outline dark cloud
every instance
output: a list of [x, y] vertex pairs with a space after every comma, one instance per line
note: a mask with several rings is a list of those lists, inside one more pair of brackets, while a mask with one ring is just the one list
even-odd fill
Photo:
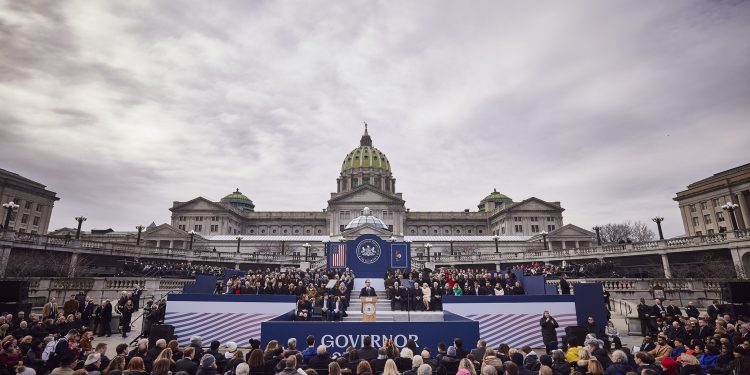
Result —
[[531, 196], [563, 203], [566, 221], [586, 227], [611, 221], [646, 220], [657, 214], [665, 216], [668, 235], [683, 233], [678, 211], [671, 198], [688, 183], [747, 161], [750, 71], [750, 2], [662, 2], [634, 8], [630, 2], [522, 3], [474, 2], [469, 6], [452, 2], [393, 4], [362, 1], [342, 3], [214, 2], [6, 2], [0, 10], [0, 124], [0, 145], [4, 167], [40, 181], [61, 194], [51, 226], [70, 225], [74, 215], [87, 214], [90, 226], [128, 229], [138, 224], [168, 222], [171, 202], [201, 195], [215, 200], [238, 187], [252, 198], [260, 210], [319, 210], [333, 189], [343, 157], [358, 143], [363, 121], [369, 122], [374, 142], [391, 160], [398, 187], [412, 210], [474, 210], [478, 201], [495, 187], [518, 200]]

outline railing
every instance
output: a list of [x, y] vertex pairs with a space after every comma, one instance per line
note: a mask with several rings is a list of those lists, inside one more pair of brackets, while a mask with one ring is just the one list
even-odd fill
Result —
[[[515, 248], [503, 248], [500, 253], [476, 251], [450, 255], [434, 252], [430, 260], [438, 262], [473, 263], [513, 261], [524, 261], [608, 256], [620, 254], [636, 254], [642, 252], [652, 252], [656, 250], [665, 250], [707, 246], [728, 242], [750, 240], [750, 231], [743, 230], [711, 235], [687, 237], [628, 244], [607, 244], [600, 246], [565, 249], [527, 249], [531, 244], [525, 243]], [[240, 253], [219, 251], [215, 252], [206, 248], [182, 249], [154, 247], [121, 243], [109, 243], [87, 240], [76, 240], [50, 236], [6, 231], [0, 233], [0, 242], [6, 241], [19, 244], [40, 246], [45, 250], [60, 251], [79, 251], [97, 254], [119, 255], [133, 257], [149, 257], [178, 258], [182, 260], [195, 260], [227, 262], [257, 262], [280, 263], [301, 262], [303, 258], [289, 254], [282, 255], [279, 251], [260, 250], [252, 253]]]

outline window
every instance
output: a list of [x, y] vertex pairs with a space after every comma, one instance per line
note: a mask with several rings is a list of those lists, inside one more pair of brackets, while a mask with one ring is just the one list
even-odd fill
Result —
[[696, 236], [701, 236], [702, 235], [702, 231], [696, 231]]
[[251, 234], [255, 234], [255, 230], [254, 229], [250, 229], [249, 233]]
[[27, 214], [23, 214], [22, 216], [21, 223], [24, 224], [28, 222], [29, 215]]
[[[504, 236], [505, 232], [505, 227], [502, 227], [501, 230], [501, 234], [503, 234]], [[481, 234], [481, 231], [480, 232]]]
[[261, 230], [261, 234], [265, 234], [267, 232], [265, 231], [267, 230], [263, 229]]
[[272, 234], [276, 234], [278, 232], [276, 231], [278, 230], [274, 229], [272, 230]]
[[426, 235], [427, 233], [427, 231], [423, 229], [422, 232], [423, 235]]
[[38, 203], [37, 203], [36, 207], [36, 211], [39, 212], [41, 212], [42, 208], [42, 205]]
[[713, 200], [712, 198], [712, 203], [713, 207], [719, 207], [719, 200], [718, 198], [714, 198]]
[[340, 232], [343, 232], [345, 229], [345, 225], [340, 225]]
[[31, 234], [37, 234], [37, 231], [35, 230], [33, 230], [32, 229]]
[[288, 234], [288, 230], [286, 229], [284, 229], [283, 232], [283, 234]]
[[470, 229], [466, 231], [468, 232], [466, 233], [471, 234], [472, 232], [472, 230]]
[[210, 227], [210, 231], [213, 232], [217, 232], [219, 230], [219, 226], [217, 225], [211, 225]]
[[388, 225], [388, 231], [393, 232], [393, 225]]
[[212, 216], [211, 219], [211, 221], [218, 221], [218, 216]]
[[531, 217], [530, 220], [532, 222], [536, 222], [538, 221], [538, 217]]
[[449, 234], [450, 231], [447, 229], [444, 230], [445, 234]]
[[32, 202], [28, 201], [26, 201], [25, 205], [25, 209], [26, 209], [30, 210], [32, 207]]
[[433, 232], [436, 236], [438, 234], [438, 230], [436, 229], [435, 228]]
[[699, 225], [699, 219], [697, 217], [693, 217], [692, 219], [693, 225], [694, 227], [698, 227]]
[[555, 230], [555, 225], [548, 225], [547, 227], [547, 231], [550, 232]]
[[517, 222], [521, 222], [522, 220], [522, 218], [520, 217], [514, 217], [514, 221]]
[[194, 231], [200, 232], [201, 230], [202, 232], [202, 225], [195, 225], [194, 227]]
[[295, 229], [294, 232], [295, 234], [299, 234], [299, 229]]
[[308, 228], [305, 232], [306, 234], [310, 234], [311, 232]]
[[322, 230], [318, 229], [317, 232], [317, 234], [321, 234], [322, 232]]
[[716, 218], [717, 222], [724, 222], [725, 218], [724, 220], [723, 212], [717, 212], [716, 214]]
[[539, 232], [539, 226], [537, 225], [533, 225], [531, 226], [531, 230], [534, 234], [535, 233]]
[[21, 228], [17, 231], [20, 233], [25, 233], [25, 229], [23, 228]]
[[354, 187], [358, 186], [358, 178], [354, 177], [352, 179], [352, 187]]
[[203, 217], [201, 216], [197, 216], [196, 219], [196, 221], [203, 221]]
[[484, 233], [482, 232], [484, 231], [480, 229], [478, 232], [480, 234]]
[[184, 225], [178, 225], [178, 229], [185, 231], [186, 230], [186, 226]]
[[522, 225], [515, 225], [515, 232], [517, 233], [519, 233], [523, 232], [523, 228]]
[[694, 204], [690, 204], [692, 205], [689, 205], [690, 212], [696, 212], [696, 208]]
[[416, 235], [416, 231], [413, 229], [411, 229], [410, 232], [410, 234], [414, 235], [415, 233]]
[[714, 234], [714, 230], [713, 229], [709, 229], [707, 232], [708, 235], [712, 235]]
[[350, 211], [346, 210], [348, 211], [340, 211], [340, 219], [349, 219]]
[[38, 216], [33, 218], [33, 225], [38, 226], [40, 222], [40, 216], [39, 218]]
[[706, 210], [707, 208], [707, 202], [702, 202], [700, 203], [701, 207], [702, 210]]
[[547, 217], [547, 221], [550, 222], [554, 222], [554, 217]]
[[704, 215], [704, 221], [706, 225], [710, 224], [712, 223], [711, 216], [712, 215]]
[[186, 219], [186, 217], [184, 216], [179, 216], [178, 220], [181, 221], [185, 221]]

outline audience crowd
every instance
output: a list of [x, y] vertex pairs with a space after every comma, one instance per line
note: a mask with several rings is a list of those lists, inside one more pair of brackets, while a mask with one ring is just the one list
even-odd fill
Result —
[[285, 272], [268, 270], [256, 273], [250, 272], [243, 277], [233, 276], [228, 279], [225, 286], [222, 282], [217, 282], [215, 294], [286, 295], [292, 295], [297, 297], [295, 316], [296, 320], [307, 320], [318, 319], [335, 321], [347, 315], [346, 311], [350, 303], [350, 296], [354, 281], [354, 274], [349, 270], [323, 270], [314, 272], [292, 271]]
[[192, 264], [188, 262], [183, 262], [159, 260], [137, 260], [131, 261], [126, 261], [118, 267], [118, 271], [116, 276], [132, 276], [155, 277], [184, 278], [191, 278], [201, 274], [206, 275], [210, 275], [221, 276], [223, 268], [219, 266], [213, 266], [201, 264]]

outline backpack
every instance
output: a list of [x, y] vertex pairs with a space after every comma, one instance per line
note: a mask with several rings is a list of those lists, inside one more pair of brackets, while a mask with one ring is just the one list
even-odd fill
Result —
[[63, 338], [59, 338], [61, 339], [50, 341], [45, 347], [41, 356], [42, 360], [47, 361], [52, 357], [53, 359], [54, 357], [55, 350], [57, 345]]

